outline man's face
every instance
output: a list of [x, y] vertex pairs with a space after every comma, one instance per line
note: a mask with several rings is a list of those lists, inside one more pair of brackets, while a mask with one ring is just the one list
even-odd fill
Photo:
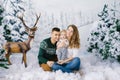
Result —
[[53, 41], [54, 39], [54, 42], [57, 42], [58, 41], [60, 36], [60, 32], [56, 31], [53, 31], [51, 37]]

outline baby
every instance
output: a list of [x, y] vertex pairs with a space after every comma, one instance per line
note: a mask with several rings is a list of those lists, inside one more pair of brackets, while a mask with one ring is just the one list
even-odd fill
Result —
[[[66, 30], [62, 30], [60, 33], [60, 38], [58, 42], [57, 43], [57, 48], [56, 52], [58, 60], [58, 62], [59, 64], [59, 61], [64, 60], [67, 58], [67, 50], [69, 43], [68, 39], [67, 41]], [[62, 45], [65, 45], [63, 47], [59, 47]]]

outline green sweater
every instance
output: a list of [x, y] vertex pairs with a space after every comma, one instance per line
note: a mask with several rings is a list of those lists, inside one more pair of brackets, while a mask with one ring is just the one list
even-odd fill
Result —
[[44, 40], [40, 43], [39, 53], [38, 56], [39, 64], [46, 63], [48, 61], [57, 61], [56, 50], [56, 44], [52, 44], [50, 39], [52, 38], [48, 38]]

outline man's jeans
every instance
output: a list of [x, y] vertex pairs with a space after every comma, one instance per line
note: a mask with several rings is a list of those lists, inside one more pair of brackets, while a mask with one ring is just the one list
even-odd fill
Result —
[[55, 70], [60, 70], [64, 72], [68, 72], [69, 73], [75, 70], [79, 70], [80, 66], [80, 58], [76, 57], [74, 58], [69, 62], [62, 65], [59, 64], [55, 62], [52, 67], [52, 70], [57, 71]]

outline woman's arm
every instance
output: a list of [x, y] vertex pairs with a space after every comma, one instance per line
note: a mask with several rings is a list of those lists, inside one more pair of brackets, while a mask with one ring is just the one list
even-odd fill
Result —
[[70, 57], [65, 60], [63, 60], [63, 63], [66, 63], [72, 60], [74, 58], [72, 56]]
[[72, 56], [68, 58], [67, 59], [58, 61], [58, 64], [63, 64], [68, 62], [72, 60], [74, 58]]

